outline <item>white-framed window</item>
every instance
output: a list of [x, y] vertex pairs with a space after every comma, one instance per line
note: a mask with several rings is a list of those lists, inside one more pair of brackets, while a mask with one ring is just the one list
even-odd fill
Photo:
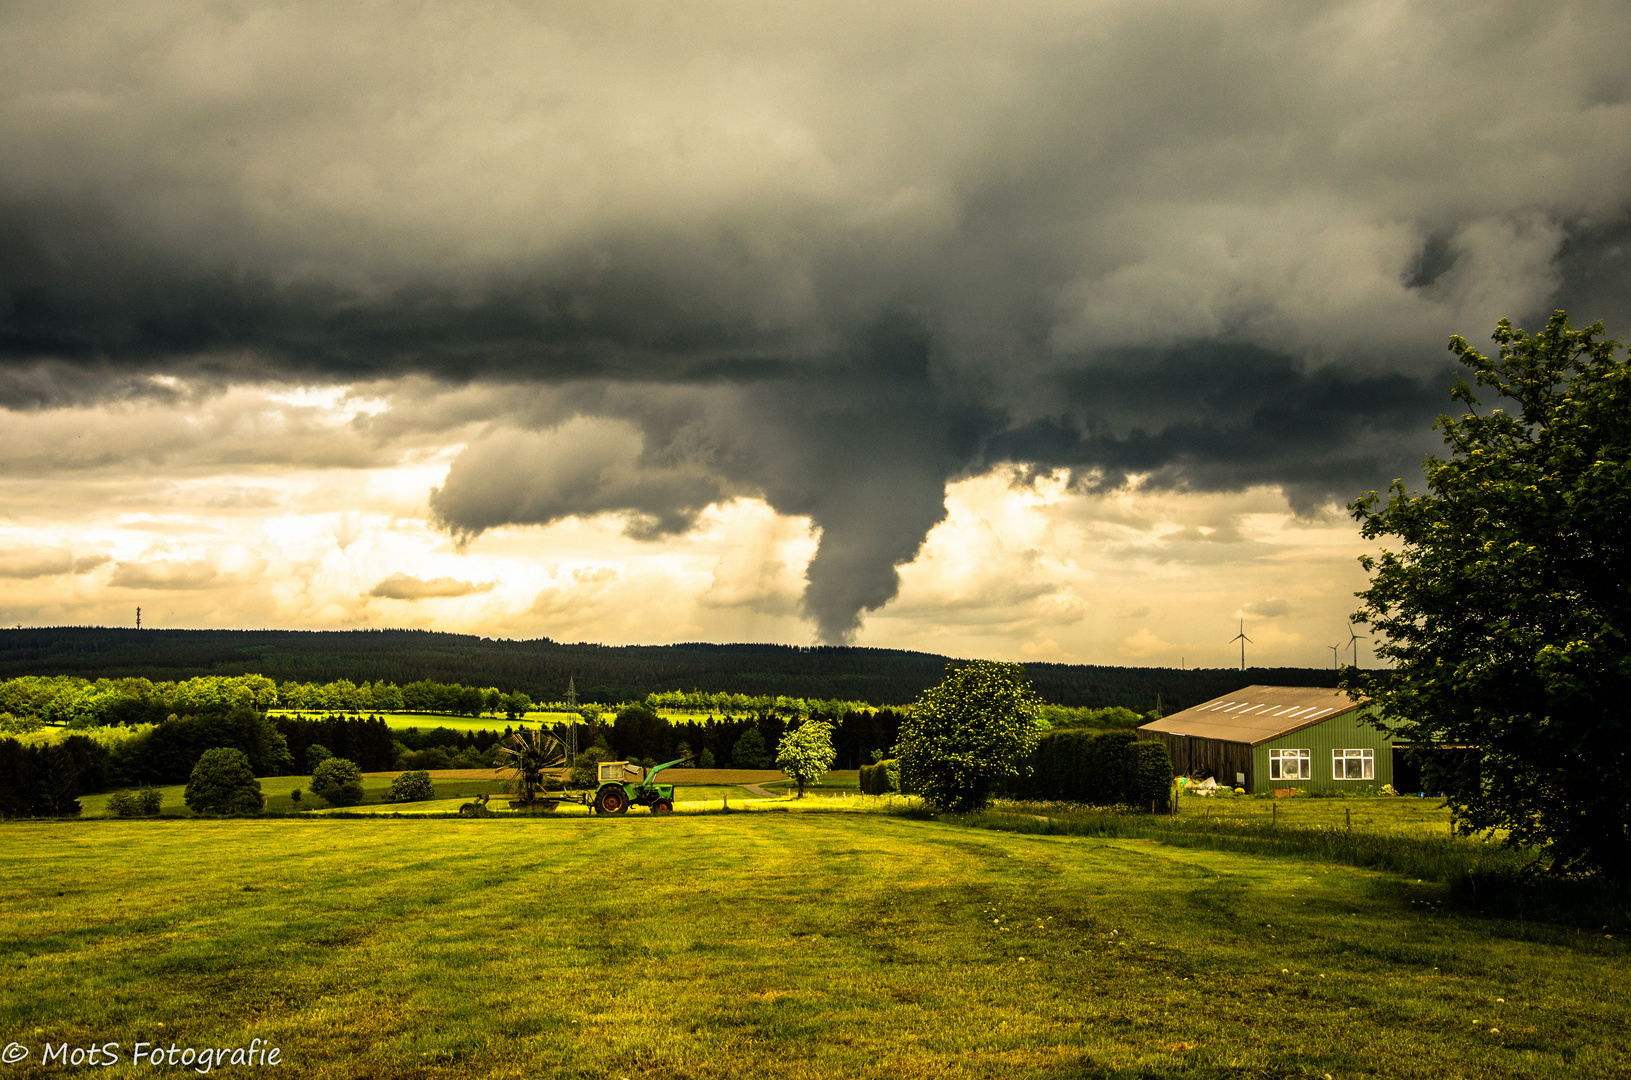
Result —
[[1374, 780], [1374, 751], [1370, 749], [1339, 749], [1333, 751], [1332, 776], [1334, 780]]
[[1281, 749], [1269, 751], [1269, 776], [1271, 780], [1307, 780], [1311, 778], [1311, 751], [1307, 749]]

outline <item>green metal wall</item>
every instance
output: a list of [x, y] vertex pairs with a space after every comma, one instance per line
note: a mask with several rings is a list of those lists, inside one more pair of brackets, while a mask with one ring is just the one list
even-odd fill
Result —
[[[1332, 718], [1319, 724], [1268, 741], [1253, 748], [1253, 791], [1289, 788], [1311, 789], [1330, 788], [1357, 790], [1392, 784], [1391, 740], [1364, 720], [1372, 712], [1372, 708], [1361, 708]], [[1311, 779], [1304, 781], [1269, 780], [1269, 751], [1280, 749], [1306, 749], [1311, 751]], [[1368, 749], [1374, 750], [1374, 778], [1370, 780], [1334, 780], [1332, 776], [1332, 751], [1338, 749]]]

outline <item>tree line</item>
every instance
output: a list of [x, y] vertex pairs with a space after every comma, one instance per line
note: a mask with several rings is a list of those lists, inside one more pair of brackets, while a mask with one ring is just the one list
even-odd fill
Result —
[[[522, 691], [536, 701], [563, 701], [572, 680], [581, 701], [608, 705], [677, 690], [903, 705], [940, 681], [950, 657], [899, 650], [846, 647], [692, 643], [663, 646], [610, 646], [558, 643], [547, 638], [515, 641], [415, 630], [313, 632], [269, 630], [142, 630], [88, 627], [0, 630], [0, 677], [69, 674], [91, 679], [141, 677], [157, 682], [258, 673], [279, 682], [409, 685], [421, 681]], [[1251, 684], [1335, 686], [1336, 673], [1329, 669], [1176, 669], [1033, 663], [1023, 667], [1042, 699], [1060, 705], [1097, 708], [1120, 705], [1144, 713], [1161, 701], [1166, 712], [1188, 707]], [[709, 711], [746, 711], [715, 705]]]
[[326, 713], [415, 712], [473, 716], [492, 714], [518, 718], [535, 705], [528, 694], [422, 680], [402, 687], [385, 681], [356, 683], [344, 678], [325, 684], [287, 681], [279, 684], [259, 673], [233, 677], [205, 676], [174, 682], [155, 682], [144, 677], [88, 679], [71, 675], [27, 676], [0, 681], [0, 716], [10, 716], [12, 725], [30, 720], [75, 728], [159, 723], [172, 715], [195, 715], [245, 708], [263, 711], [275, 708]]
[[331, 717], [312, 719], [267, 715], [248, 708], [235, 707], [196, 715], [172, 716], [155, 725], [93, 729], [49, 742], [26, 742], [15, 737], [0, 739], [0, 816], [58, 816], [77, 813], [79, 796], [114, 789], [186, 783], [200, 758], [211, 749], [229, 748], [243, 753], [255, 776], [306, 775], [309, 749], [320, 745], [327, 754], [352, 760], [363, 772], [395, 769], [400, 749], [390, 730], [380, 718]]

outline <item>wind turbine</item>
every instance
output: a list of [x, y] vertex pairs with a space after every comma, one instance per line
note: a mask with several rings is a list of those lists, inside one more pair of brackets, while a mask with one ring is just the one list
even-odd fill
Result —
[[1230, 643], [1237, 641], [1241, 641], [1241, 670], [1245, 671], [1245, 645], [1252, 642], [1244, 633], [1243, 620], [1242, 616], [1240, 624], [1240, 632], [1235, 639], [1230, 639]]
[[1328, 647], [1332, 649], [1333, 653], [1333, 669], [1339, 669], [1339, 651], [1341, 647], [1340, 643]]
[[1371, 640], [1368, 636], [1357, 635], [1354, 630], [1354, 625], [1350, 622], [1350, 640], [1349, 644], [1353, 650], [1353, 666], [1357, 667], [1357, 642], [1360, 640]]

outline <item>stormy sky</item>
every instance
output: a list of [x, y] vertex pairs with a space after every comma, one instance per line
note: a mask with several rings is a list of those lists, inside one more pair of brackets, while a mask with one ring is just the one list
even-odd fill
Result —
[[465, 3], [10, 4], [0, 8], [0, 558], [10, 624], [98, 623], [185, 626], [431, 626], [486, 634], [608, 641], [755, 640], [849, 642], [994, 656], [1113, 663], [1225, 663], [1240, 618], [1262, 663], [1327, 664], [1362, 581], [1346, 501], [1419, 470], [1454, 377], [1447, 336], [1483, 340], [1501, 316], [1534, 327], [1555, 307], [1622, 333], [1631, 322], [1631, 11], [1622, 4], [1200, 3]]

